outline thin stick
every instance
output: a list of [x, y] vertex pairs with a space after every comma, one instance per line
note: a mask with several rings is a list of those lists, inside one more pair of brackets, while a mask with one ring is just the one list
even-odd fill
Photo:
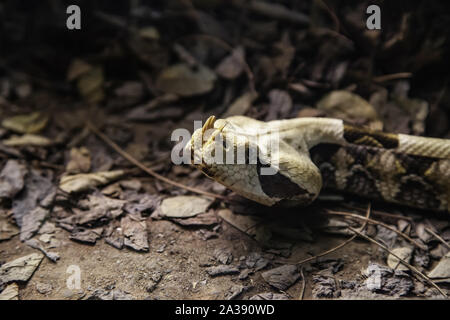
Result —
[[380, 225], [396, 233], [409, 241], [419, 248], [425, 250], [429, 249], [423, 245], [419, 243], [402, 232], [380, 221], [375, 220], [363, 217], [359, 215], [350, 213], [335, 211], [331, 210], [327, 210], [328, 215], [329, 214], [346, 216], [359, 219], [364, 220], [370, 223]]
[[[356, 238], [355, 234], [348, 239], [334, 248], [330, 249], [312, 257], [308, 258], [305, 259], [297, 263], [299, 265], [314, 260], [318, 258], [329, 254], [343, 247], [352, 241]], [[369, 203], [366, 216], [367, 220], [369, 218], [371, 211], [371, 204]], [[366, 219], [360, 229], [362, 232], [366, 227], [368, 222]]]
[[373, 78], [373, 81], [378, 83], [382, 83], [387, 81], [399, 79], [407, 79], [412, 77], [412, 73], [408, 72], [399, 72], [401, 73], [397, 73], [379, 76]]
[[303, 300], [304, 296], [304, 294], [306, 286], [306, 279], [305, 276], [304, 278], [303, 267], [300, 269], [300, 273], [303, 281], [302, 286], [301, 292], [300, 293], [299, 300]]
[[[372, 215], [384, 216], [385, 217], [392, 218], [398, 220], [407, 220], [411, 222], [413, 221], [413, 218], [406, 216], [397, 215], [384, 212], [377, 210], [372, 210]], [[346, 208], [360, 211], [365, 211], [365, 209], [363, 208], [358, 207], [345, 204], [342, 205]]]
[[187, 186], [176, 182], [169, 179], [155, 172], [144, 165], [121, 148], [117, 144], [111, 140], [104, 134], [97, 129], [90, 121], [87, 121], [86, 124], [89, 129], [108, 145], [112, 148], [124, 158], [132, 163], [145, 172], [157, 179], [166, 183], [189, 191], [200, 194], [210, 197], [222, 200], [228, 200], [226, 197], [219, 195], [214, 194], [192, 187]]
[[450, 245], [441, 237], [429, 228], [427, 227], [423, 228], [429, 233], [439, 240], [441, 243], [449, 249], [450, 249]]
[[447, 299], [447, 295], [427, 276], [421, 272], [416, 268], [405, 261], [400, 257], [394, 253], [388, 248], [382, 244], [375, 240], [363, 234], [359, 231], [349, 226], [348, 228], [352, 231], [357, 235], [377, 245], [399, 260], [401, 263], [417, 274], [425, 280], [435, 288]]

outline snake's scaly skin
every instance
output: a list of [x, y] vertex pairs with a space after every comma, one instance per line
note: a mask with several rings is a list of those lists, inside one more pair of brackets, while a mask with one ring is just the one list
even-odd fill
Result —
[[[378, 132], [344, 124], [342, 120], [326, 118], [303, 118], [263, 122], [242, 116], [237, 116], [224, 119], [210, 117], [203, 127], [195, 132], [185, 150], [192, 151], [192, 159], [202, 159], [196, 166], [210, 177], [241, 195], [257, 202], [270, 206], [277, 204], [288, 205], [307, 205], [317, 197], [322, 187], [329, 188], [370, 198], [429, 210], [450, 212], [450, 140]], [[256, 163], [217, 163], [214, 157], [218, 151], [236, 153], [240, 146], [246, 150], [245, 160], [249, 160], [249, 154], [257, 154]], [[258, 153], [276, 139], [278, 145], [270, 154], [278, 159], [278, 163], [272, 163], [268, 156]], [[267, 162], [277, 169], [275, 174], [263, 176], [261, 169], [269, 166]], [[258, 136], [257, 142], [249, 142], [245, 138]], [[222, 143], [216, 143], [220, 136]]]

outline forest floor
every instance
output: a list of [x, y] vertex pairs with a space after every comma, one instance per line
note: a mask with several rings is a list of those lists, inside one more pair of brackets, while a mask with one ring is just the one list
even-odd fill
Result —
[[[447, 216], [325, 191], [310, 208], [281, 209], [264, 208], [241, 198], [188, 165], [176, 165], [171, 161], [172, 131], [183, 127], [192, 133], [195, 120], [205, 121], [210, 116], [244, 115], [264, 121], [302, 117], [329, 117], [342, 119], [351, 124], [396, 133], [450, 138], [449, 49], [449, 38], [440, 31], [448, 29], [449, 17], [437, 3], [411, 4], [406, 7], [382, 2], [382, 30], [366, 29], [366, 1], [354, 8], [335, 1], [194, 1], [172, 0], [145, 4], [138, 1], [102, 6], [101, 2], [81, 1], [83, 28], [79, 31], [67, 31], [64, 1], [51, 1], [28, 12], [11, 0], [0, 4], [0, 48], [0, 86], [0, 298], [39, 299], [438, 299], [450, 293], [450, 222]], [[212, 192], [213, 198], [192, 191]], [[436, 12], [442, 13], [441, 19], [434, 19]], [[372, 220], [365, 225], [367, 214]], [[407, 265], [394, 257], [399, 255]]]

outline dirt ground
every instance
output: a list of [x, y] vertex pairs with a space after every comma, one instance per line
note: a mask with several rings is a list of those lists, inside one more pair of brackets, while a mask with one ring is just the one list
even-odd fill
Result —
[[[45, 257], [29, 282], [20, 288], [20, 299], [85, 299], [97, 288], [121, 289], [137, 299], [226, 299], [230, 294], [230, 289], [235, 285], [243, 285], [252, 287], [238, 298], [245, 299], [259, 293], [268, 292], [279, 292], [264, 281], [259, 271], [244, 280], [237, 279], [237, 275], [228, 275], [211, 278], [205, 271], [206, 266], [214, 265], [213, 253], [215, 249], [221, 247], [229, 249], [234, 258], [232, 264], [236, 263], [243, 256], [247, 256], [252, 252], [261, 252], [260, 246], [247, 236], [226, 223], [222, 222], [219, 238], [205, 241], [199, 238], [195, 231], [187, 230], [168, 221], [153, 221], [148, 224], [150, 232], [150, 253], [138, 253], [128, 249], [118, 250], [100, 240], [94, 247], [68, 240], [68, 233], [60, 228], [55, 234], [55, 238], [61, 241], [61, 246], [53, 250], [60, 253], [61, 259], [55, 264]], [[380, 261], [380, 255], [374, 247], [362, 241], [354, 241], [339, 251], [326, 258], [342, 259], [345, 266], [335, 277], [342, 280], [354, 280], [361, 270], [367, 267], [368, 261]], [[346, 239], [342, 237], [321, 236], [313, 243], [297, 243], [289, 260], [295, 262], [311, 256], [307, 253], [318, 253], [335, 246]], [[2, 244], [0, 254], [0, 261], [9, 261], [31, 253], [36, 250], [22, 244], [17, 238]], [[66, 271], [70, 265], [78, 265], [81, 271], [81, 290], [68, 290], [66, 283], [70, 274]], [[303, 280], [299, 280], [285, 292], [293, 299], [299, 299], [302, 290]], [[312, 299], [312, 284], [311, 271], [305, 270], [306, 286], [304, 293], [304, 299]], [[152, 293], [147, 292], [150, 276], [154, 273], [165, 274]], [[39, 284], [50, 285], [52, 289], [48, 293], [42, 294], [35, 288]], [[166, 245], [164, 252], [156, 252], [162, 245]], [[392, 298], [385, 295], [378, 295], [378, 298]]]

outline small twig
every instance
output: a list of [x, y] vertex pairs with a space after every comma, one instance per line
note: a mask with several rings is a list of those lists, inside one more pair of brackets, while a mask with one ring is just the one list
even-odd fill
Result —
[[157, 179], [171, 185], [196, 193], [201, 194], [205, 196], [228, 201], [226, 197], [220, 195], [214, 194], [192, 187], [187, 186], [177, 182], [171, 180], [155, 172], [149, 168], [144, 165], [121, 148], [114, 142], [101, 132], [89, 121], [87, 121], [86, 124], [89, 129], [108, 145], [112, 148], [124, 158], [132, 163], [145, 172]]
[[37, 164], [42, 167], [47, 168], [59, 170], [64, 170], [64, 166], [50, 163], [49, 162], [37, 160]]
[[450, 245], [441, 237], [429, 228], [427, 227], [423, 228], [429, 233], [439, 240], [443, 245], [449, 249], [450, 249]]
[[327, 213], [333, 215], [340, 215], [354, 218], [364, 220], [370, 223], [380, 225], [396, 233], [412, 243], [419, 248], [425, 250], [429, 249], [428, 248], [414, 240], [404, 233], [380, 221], [375, 220], [366, 218], [356, 214], [343, 212], [335, 211], [331, 210], [327, 210]]
[[387, 81], [399, 79], [407, 79], [412, 77], [412, 73], [408, 72], [399, 72], [401, 73], [397, 73], [379, 76], [373, 78], [373, 81], [378, 83], [382, 83]]
[[[299, 265], [314, 260], [318, 258], [329, 254], [343, 247], [352, 241], [356, 238], [355, 234], [348, 239], [334, 248], [330, 249], [312, 257], [308, 258], [305, 259], [297, 263]], [[369, 203], [367, 211], [366, 217], [368, 220], [371, 212], [371, 204]], [[366, 219], [360, 229], [362, 232], [366, 227], [368, 223], [368, 222]]]
[[306, 286], [306, 278], [304, 277], [303, 268], [303, 266], [300, 270], [300, 272], [302, 279], [303, 283], [302, 284], [302, 288], [299, 296], [299, 300], [303, 300]]
[[377, 245], [399, 260], [401, 263], [417, 274], [425, 280], [435, 288], [446, 298], [447, 298], [447, 296], [431, 279], [416, 268], [391, 251], [391, 250], [382, 244], [375, 240], [363, 234], [359, 231], [349, 226], [348, 228], [357, 235]]
[[[382, 211], [376, 210], [372, 210], [372, 215], [379, 216], [396, 219], [397, 220], [407, 220], [411, 222], [413, 221], [413, 218], [406, 216], [399, 215], [387, 213]], [[361, 211], [365, 211], [365, 209], [363, 208], [350, 205], [346, 204], [343, 204], [344, 207], [350, 209]]]

